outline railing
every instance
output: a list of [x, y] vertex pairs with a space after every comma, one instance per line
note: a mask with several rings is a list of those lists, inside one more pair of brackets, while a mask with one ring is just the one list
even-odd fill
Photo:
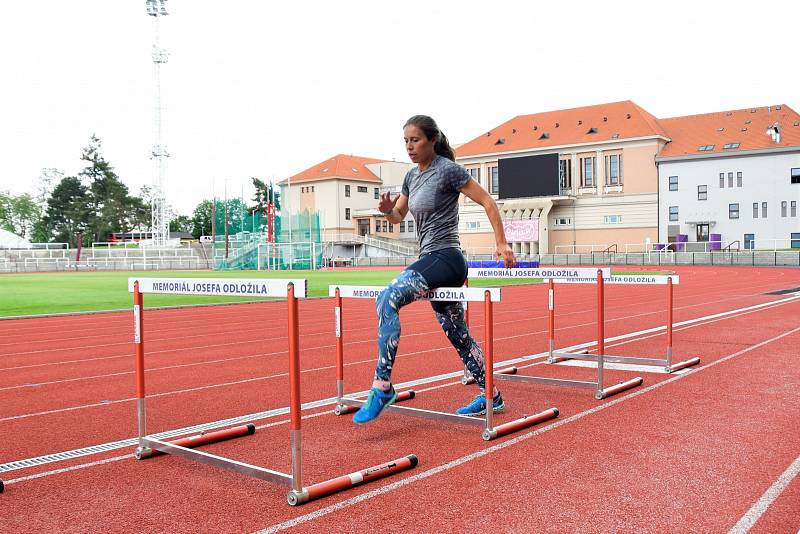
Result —
[[394, 242], [394, 240], [382, 238], [378, 238], [373, 236], [363, 236], [356, 234], [343, 233], [345, 234], [336, 234], [323, 237], [323, 242], [336, 242], [357, 243], [371, 246], [410, 256], [414, 256], [418, 254], [418, 248], [412, 247]]
[[741, 247], [740, 246], [740, 242], [739, 240], [735, 240], [722, 249], [724, 251], [730, 252], [735, 244], [736, 247], [735, 251], [739, 251]]
[[574, 254], [587, 253], [602, 252], [611, 245], [608, 244], [575, 244], [571, 245], [557, 245], [554, 250], [554, 253], [559, 254]]
[[616, 253], [618, 252], [616, 243], [614, 243], [601, 252], [606, 253]]

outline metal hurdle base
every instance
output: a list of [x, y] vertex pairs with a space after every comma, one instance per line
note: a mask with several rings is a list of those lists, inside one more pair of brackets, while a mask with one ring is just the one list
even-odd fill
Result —
[[606, 388], [600, 388], [599, 382], [573, 380], [569, 379], [560, 379], [545, 377], [518, 375], [496, 374], [495, 379], [503, 381], [510, 381], [555, 386], [591, 389], [595, 390], [595, 399], [601, 400], [620, 392], [640, 385], [644, 382], [642, 377], [637, 377]]
[[[603, 355], [605, 363], [620, 363], [624, 364], [648, 366], [663, 367], [664, 371], [669, 374], [674, 372], [700, 363], [700, 357], [694, 357], [678, 363], [671, 363], [669, 359], [665, 358], [651, 358], [631, 356], [625, 356]], [[597, 362], [599, 358], [596, 354], [589, 354], [588, 351], [579, 353], [562, 352], [554, 351], [551, 357], [548, 358], [548, 363], [557, 363], [569, 360], [576, 360]]]
[[[452, 422], [472, 426], [485, 427], [486, 419], [482, 417], [469, 416], [402, 406], [393, 404], [385, 408], [385, 411], [408, 416], [432, 420]], [[560, 413], [558, 409], [554, 407], [530, 416], [526, 415], [518, 419], [490, 428], [484, 428], [481, 436], [483, 440], [489, 441], [515, 431], [523, 429], [557, 417]], [[336, 415], [341, 415], [352, 412], [365, 404], [364, 400], [343, 397], [335, 411]], [[407, 396], [402, 400], [407, 400], [416, 396], [414, 395]], [[340, 405], [343, 409], [339, 410]], [[401, 394], [399, 392], [398, 400]]]

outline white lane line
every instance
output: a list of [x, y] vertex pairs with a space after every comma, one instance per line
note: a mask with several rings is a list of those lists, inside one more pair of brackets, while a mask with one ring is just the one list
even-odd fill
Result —
[[579, 413], [518, 436], [512, 439], [461, 457], [441, 465], [365, 493], [315, 511], [269, 527], [265, 529], [257, 531], [257, 534], [269, 534], [290, 528], [319, 518], [339, 510], [346, 508], [380, 495], [388, 493], [418, 481], [422, 480], [522, 442], [526, 440], [562, 426], [607, 409], [611, 407], [707, 369], [800, 331], [799, 327], [699, 367], [695, 368], [684, 374], [675, 376], [642, 389], [638, 390]]
[[770, 506], [781, 494], [797, 475], [800, 470], [800, 455], [794, 461], [736, 524], [729, 532], [729, 534], [743, 534], [748, 532], [757, 522]]

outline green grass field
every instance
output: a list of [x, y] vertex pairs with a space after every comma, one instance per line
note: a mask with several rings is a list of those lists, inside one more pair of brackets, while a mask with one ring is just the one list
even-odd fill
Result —
[[[0, 317], [127, 309], [132, 306], [132, 297], [127, 288], [127, 279], [132, 276], [162, 278], [170, 277], [185, 278], [307, 278], [309, 296], [327, 296], [329, 284], [358, 285], [386, 285], [402, 268], [395, 270], [355, 271], [340, 270], [330, 271], [247, 271], [225, 272], [191, 271], [149, 272], [79, 272], [16, 274], [0, 275]], [[219, 297], [168, 295], [145, 295], [147, 307], [171, 306], [254, 301], [252, 297]], [[502, 280], [484, 279], [470, 284], [476, 287], [531, 283], [531, 280]]]

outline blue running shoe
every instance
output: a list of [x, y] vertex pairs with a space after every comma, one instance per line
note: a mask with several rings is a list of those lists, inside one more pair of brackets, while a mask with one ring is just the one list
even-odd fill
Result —
[[[465, 406], [458, 409], [456, 413], [460, 415], [477, 416], [485, 415], [486, 411], [486, 399], [484, 394], [479, 394], [474, 398], [472, 402]], [[505, 405], [501, 395], [498, 393], [493, 400], [493, 412], [496, 413], [501, 412], [505, 409]]]
[[369, 393], [366, 403], [362, 405], [352, 418], [355, 424], [363, 424], [368, 423], [378, 418], [384, 410], [396, 400], [397, 394], [393, 387], [388, 391], [385, 392], [377, 388], [373, 387]]

